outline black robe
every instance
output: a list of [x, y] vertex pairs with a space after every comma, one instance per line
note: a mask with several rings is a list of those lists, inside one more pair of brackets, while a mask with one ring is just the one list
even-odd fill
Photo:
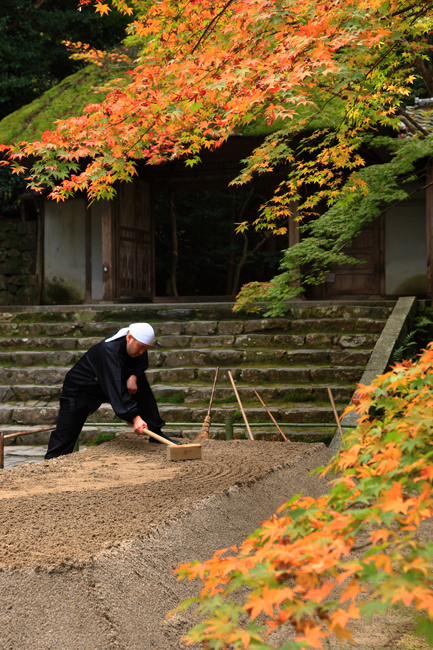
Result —
[[126, 350], [126, 335], [108, 342], [103, 340], [88, 350], [66, 375], [63, 388], [63, 395], [70, 397], [78, 397], [86, 402], [91, 412], [96, 411], [102, 403], [106, 402], [110, 403], [117, 416], [126, 421], [131, 422], [140, 412], [136, 400], [129, 394], [126, 384], [128, 378], [132, 375], [140, 377], [148, 367], [148, 351], [137, 357], [130, 357]]

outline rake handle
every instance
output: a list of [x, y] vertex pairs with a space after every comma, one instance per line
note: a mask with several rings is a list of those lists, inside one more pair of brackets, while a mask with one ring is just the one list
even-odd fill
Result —
[[211, 394], [209, 406], [207, 416], [210, 416], [211, 409], [216, 387], [217, 378], [218, 378], [219, 367], [217, 367], [216, 370], [215, 378], [214, 379], [212, 392]]
[[253, 390], [257, 397], [260, 401], [270, 417], [283, 437], [286, 442], [289, 440], [287, 438], [281, 429], [273, 416], [260, 396], [254, 388]]
[[246, 415], [241, 402], [240, 397], [237, 390], [232, 376], [230, 371], [228, 371], [228, 375], [231, 382], [236, 397], [243, 417], [247, 430], [249, 436], [251, 440], [254, 440], [254, 438], [249, 425]]
[[330, 387], [327, 387], [327, 389], [330, 400], [334, 415], [341, 438], [343, 439], [343, 433], [339, 417], [336, 409], [335, 404], [333, 397], [332, 392]]

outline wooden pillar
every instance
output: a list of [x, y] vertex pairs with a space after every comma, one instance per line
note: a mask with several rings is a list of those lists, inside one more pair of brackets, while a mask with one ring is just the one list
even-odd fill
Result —
[[386, 296], [386, 212], [379, 217], [379, 286], [379, 290], [381, 298]]
[[433, 305], [433, 270], [432, 266], [433, 262], [433, 161], [430, 161], [426, 174], [426, 225], [427, 247], [427, 291], [430, 295], [430, 299]]
[[[298, 213], [297, 204], [293, 204], [292, 213], [289, 218], [288, 230], [289, 240], [289, 249], [300, 242], [300, 233], [298, 223], [295, 219]], [[295, 286], [298, 287], [301, 285], [301, 279], [295, 281]], [[300, 279], [301, 271], [299, 265], [296, 269]]]
[[115, 288], [115, 273], [114, 254], [115, 250], [114, 233], [114, 226], [113, 203], [110, 201], [103, 201], [102, 210], [102, 247], [103, 283], [103, 301], [113, 301], [115, 298], [114, 292]]
[[171, 232], [171, 258], [170, 281], [171, 296], [178, 297], [177, 283], [176, 277], [178, 264], [178, 258], [179, 254], [178, 249], [177, 222], [174, 195], [173, 189], [170, 192], [170, 210]]
[[91, 301], [92, 297], [92, 249], [91, 226], [91, 210], [90, 206], [87, 206], [85, 216], [85, 301], [87, 302]]
[[35, 276], [37, 295], [37, 304], [40, 305], [42, 301], [44, 277], [44, 224], [45, 226], [44, 217], [44, 200], [37, 200], [37, 233], [36, 256], [36, 263]]

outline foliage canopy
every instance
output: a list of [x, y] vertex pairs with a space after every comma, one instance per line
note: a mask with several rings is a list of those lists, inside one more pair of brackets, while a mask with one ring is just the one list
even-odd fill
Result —
[[[272, 313], [281, 308], [282, 301], [299, 291], [292, 279], [299, 266], [314, 258], [314, 279], [323, 277], [323, 261], [345, 259], [339, 252], [368, 220], [372, 220], [401, 180], [394, 170], [384, 178], [378, 192], [379, 170], [363, 171], [366, 162], [362, 150], [367, 135], [399, 128], [402, 120], [410, 128], [417, 159], [419, 142], [424, 139], [423, 154], [431, 154], [431, 140], [424, 129], [406, 114], [404, 104], [418, 78], [433, 89], [430, 60], [433, 8], [430, 0], [289, 0], [162, 0], [152, 3], [135, 0], [112, 0], [110, 5], [131, 16], [127, 42], [139, 50], [138, 58], [128, 75], [128, 83], [110, 92], [102, 103], [87, 106], [82, 116], [60, 121], [55, 131], [44, 133], [40, 140], [4, 148], [17, 172], [25, 171], [20, 161], [30, 155], [38, 158], [28, 174], [31, 187], [50, 187], [52, 199], [63, 200], [83, 189], [91, 199], [113, 197], [115, 182], [132, 180], [137, 158], [156, 165], [179, 157], [189, 166], [200, 162], [200, 152], [220, 146], [230, 135], [265, 123], [272, 131], [245, 162], [243, 171], [232, 183], [245, 184], [256, 175], [270, 173], [278, 165], [287, 168], [287, 178], [263, 207], [254, 227], [282, 234], [289, 216], [308, 220], [326, 212], [328, 218], [306, 239], [314, 239], [284, 258], [280, 279], [271, 285], [248, 285], [239, 293], [240, 306], [248, 306], [260, 297], [275, 302]], [[343, 238], [341, 214], [357, 205], [360, 196], [368, 210], [361, 219], [354, 209], [350, 227]], [[110, 13], [109, 3], [92, 2], [100, 15]], [[324, 238], [329, 223], [333, 234], [329, 244], [317, 247]], [[99, 52], [85, 51], [86, 60], [99, 57]], [[246, 222], [237, 225], [240, 232], [250, 225]], [[92, 0], [81, 0], [82, 5], [91, 5]]]

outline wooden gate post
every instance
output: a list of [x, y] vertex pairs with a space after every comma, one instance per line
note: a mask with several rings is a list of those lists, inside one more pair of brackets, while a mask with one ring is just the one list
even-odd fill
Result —
[[433, 270], [432, 266], [433, 262], [433, 164], [431, 160], [426, 173], [426, 224], [427, 246], [427, 291], [430, 295], [431, 304], [433, 304]]
[[114, 276], [115, 272], [114, 263], [114, 223], [112, 211], [112, 201], [104, 200], [102, 204], [102, 257], [103, 273], [102, 277], [103, 291], [103, 301], [112, 301], [114, 298]]

